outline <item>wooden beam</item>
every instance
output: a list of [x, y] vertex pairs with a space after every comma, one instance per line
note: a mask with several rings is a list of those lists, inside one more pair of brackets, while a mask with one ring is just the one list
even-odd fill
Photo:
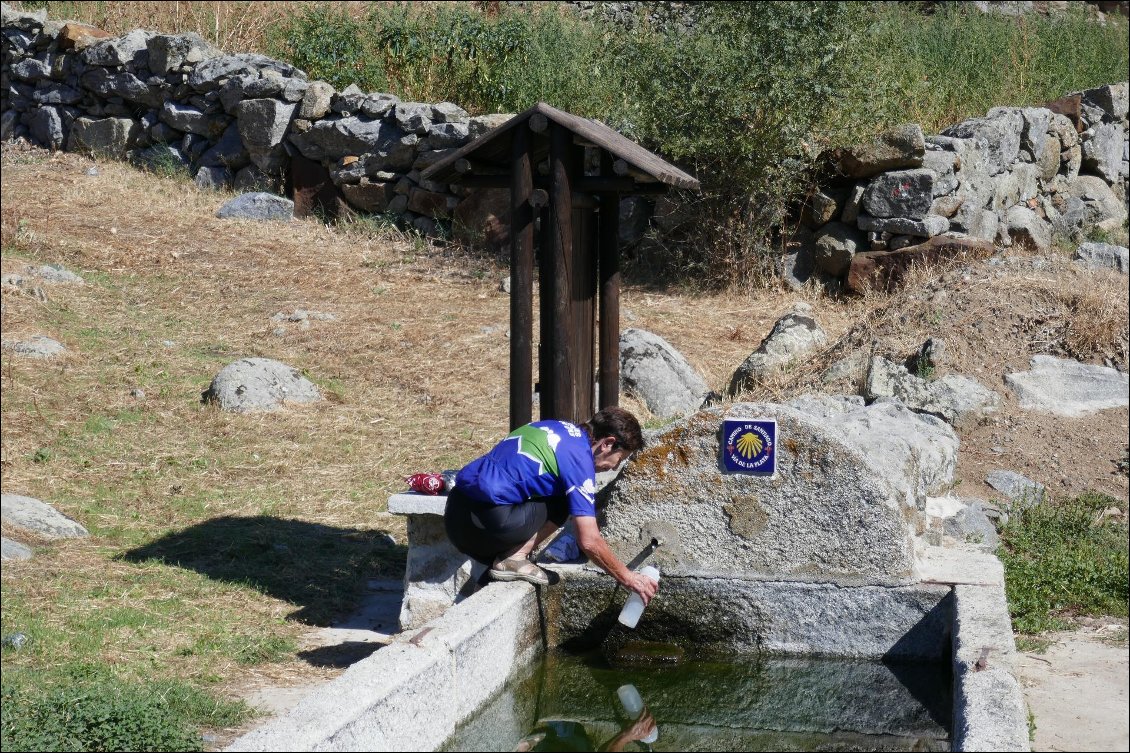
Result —
[[[652, 195], [666, 193], [668, 186], [658, 183], [640, 184], [629, 178], [579, 177], [572, 184], [578, 193], [600, 194], [605, 193], [618, 193], [624, 195]], [[460, 178], [456, 184], [469, 188], [508, 188], [511, 182], [508, 175], [492, 175], [470, 174]], [[537, 174], [534, 178], [535, 187], [549, 189], [549, 179]]]
[[533, 270], [534, 214], [531, 204], [533, 189], [530, 147], [532, 139], [526, 129], [516, 129], [512, 143], [512, 160], [510, 193], [511, 225], [510, 239], [511, 249], [511, 287], [510, 310], [511, 328], [510, 351], [510, 430], [515, 429], [532, 421]]
[[570, 291], [574, 260], [573, 215], [570, 160], [571, 132], [566, 128], [555, 124], [551, 132], [550, 144], [552, 182], [550, 190], [551, 201], [549, 209], [552, 245], [548, 250], [552, 260], [552, 272], [555, 282], [553, 300], [548, 302], [553, 310], [552, 350], [551, 354], [554, 404], [550, 407], [555, 418], [576, 421], [572, 372], [574, 363], [571, 326], [572, 318]]
[[[619, 261], [619, 212], [620, 194], [606, 193], [601, 196], [601, 209], [599, 215], [598, 263], [599, 291], [599, 409], [618, 405], [619, 400], [620, 363], [619, 344], [619, 320], [621, 277]], [[609, 173], [611, 156], [606, 153], [602, 155], [601, 174]]]

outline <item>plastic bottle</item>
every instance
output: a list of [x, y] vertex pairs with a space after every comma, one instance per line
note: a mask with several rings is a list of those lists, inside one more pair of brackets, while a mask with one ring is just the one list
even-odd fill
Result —
[[[635, 686], [631, 684], [627, 684], [617, 688], [617, 694], [622, 705], [628, 717], [634, 720], [638, 720], [644, 708], [644, 701]], [[640, 742], [650, 744], [656, 741], [658, 737], [658, 727]]]
[[[645, 606], [642, 597], [633, 591], [629, 596], [619, 616], [619, 622], [629, 628], [635, 628], [642, 613]], [[645, 566], [638, 572], [658, 583], [660, 576], [658, 569], [652, 566]]]

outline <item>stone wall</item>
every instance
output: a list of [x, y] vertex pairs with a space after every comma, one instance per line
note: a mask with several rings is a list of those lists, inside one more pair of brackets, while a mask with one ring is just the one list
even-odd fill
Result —
[[1128, 136], [1128, 84], [1123, 82], [1071, 94], [1046, 107], [1020, 108], [996, 107], [984, 117], [964, 121], [928, 137], [913, 123], [881, 135], [874, 142], [828, 154], [832, 179], [808, 197], [789, 270], [795, 283], [814, 275], [828, 283], [845, 277], [860, 253], [899, 250], [936, 238], [983, 241], [1001, 248], [1021, 243], [1043, 251], [1055, 237], [1074, 237], [1093, 227], [1115, 231], [1126, 219], [1127, 180], [1130, 173], [1130, 140]]
[[47, 20], [46, 11], [17, 11], [5, 4], [2, 9], [2, 140], [23, 137], [50, 149], [87, 152], [148, 164], [159, 163], [189, 170], [199, 186], [284, 191], [295, 194], [297, 215], [320, 209], [335, 215], [344, 205], [369, 213], [390, 213], [427, 234], [454, 216], [463, 196], [446, 185], [421, 180], [419, 172], [508, 117], [493, 115], [473, 118], [453, 103], [402, 102], [392, 94], [365, 94], [353, 85], [340, 92], [289, 65], [258, 54], [224, 54], [195, 34], [171, 35], [136, 30], [118, 38], [76, 22]]

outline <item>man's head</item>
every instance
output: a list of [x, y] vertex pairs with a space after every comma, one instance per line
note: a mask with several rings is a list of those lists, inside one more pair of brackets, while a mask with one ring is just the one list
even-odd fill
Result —
[[616, 467], [631, 454], [644, 447], [644, 443], [641, 429], [637, 420], [630, 412], [618, 407], [610, 407], [597, 412], [584, 426], [589, 436], [597, 471], [607, 471]]

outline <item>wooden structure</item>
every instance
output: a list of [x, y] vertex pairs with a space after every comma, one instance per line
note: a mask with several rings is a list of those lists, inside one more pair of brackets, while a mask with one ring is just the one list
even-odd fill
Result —
[[[618, 404], [619, 397], [619, 204], [623, 195], [664, 193], [670, 186], [699, 189], [699, 181], [604, 125], [540, 103], [461, 148], [423, 172], [423, 179], [475, 188], [510, 188], [511, 300], [510, 419], [511, 429], [532, 421], [533, 286], [535, 222], [540, 216], [539, 288], [540, 292], [540, 347], [539, 351], [540, 417], [582, 422], [594, 414], [594, 366], [599, 366], [600, 408]], [[594, 364], [594, 332], [599, 319], [599, 357]]]

